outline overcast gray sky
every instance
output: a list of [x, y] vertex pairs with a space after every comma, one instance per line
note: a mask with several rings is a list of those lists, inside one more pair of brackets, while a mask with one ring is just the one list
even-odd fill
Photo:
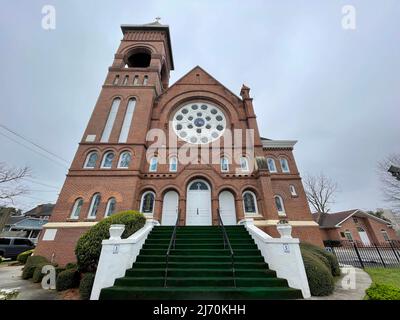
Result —
[[[162, 18], [161, 22], [170, 26], [175, 66], [170, 83], [174, 82], [198, 64], [238, 95], [243, 82], [250, 87], [262, 136], [274, 139], [296, 139], [295, 156], [301, 174], [323, 172], [339, 184], [341, 190], [333, 210], [344, 210], [353, 208], [370, 209], [387, 206], [383, 200], [375, 164], [387, 154], [399, 152], [400, 121], [400, 4], [399, 0], [367, 1], [294, 1], [290, 0], [258, 1], [133, 1], [52, 1], [2, 0], [0, 15], [0, 98], [0, 123], [38, 143], [70, 162], [74, 155], [122, 36], [120, 24], [138, 24], [152, 22], [157, 15]], [[32, 168], [35, 183], [26, 182], [34, 190], [28, 195], [17, 199], [17, 206], [25, 210], [42, 202], [54, 202], [64, 181], [67, 168], [56, 159], [50, 160], [4, 137], [6, 135], [18, 141], [23, 142], [0, 128], [0, 160], [15, 166], [27, 165]], [[41, 26], [43, 5], [53, 5], [56, 10], [56, 30], [45, 31]], [[356, 30], [344, 30], [341, 23], [343, 5], [353, 5], [356, 10]]]

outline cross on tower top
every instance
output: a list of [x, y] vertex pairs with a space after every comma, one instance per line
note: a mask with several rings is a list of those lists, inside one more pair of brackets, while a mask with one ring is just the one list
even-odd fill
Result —
[[161, 21], [161, 17], [157, 16], [155, 19], [158, 23], [160, 19]]

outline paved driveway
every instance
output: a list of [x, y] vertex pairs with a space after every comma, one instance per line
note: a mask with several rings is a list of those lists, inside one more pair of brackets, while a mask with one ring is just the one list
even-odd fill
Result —
[[56, 300], [60, 299], [57, 291], [53, 290], [43, 290], [40, 283], [34, 283], [29, 280], [24, 280], [21, 278], [22, 270], [22, 266], [0, 266], [0, 289], [14, 289], [18, 288], [19, 293], [15, 300]]

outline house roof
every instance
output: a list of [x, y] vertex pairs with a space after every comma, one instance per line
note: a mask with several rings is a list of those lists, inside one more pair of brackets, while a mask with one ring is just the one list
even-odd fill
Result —
[[50, 203], [46, 203], [48, 204], [43, 204], [39, 205], [32, 209], [24, 213], [26, 214], [23, 215], [28, 216], [50, 216], [52, 213], [53, 209], [55, 205]]
[[11, 227], [14, 229], [34, 230], [40, 230], [44, 227], [42, 226], [48, 222], [47, 220], [46, 220], [34, 218], [25, 218], [25, 219], [20, 221], [16, 223]]
[[351, 210], [344, 211], [333, 213], [329, 213], [323, 214], [319, 212], [313, 214], [312, 216], [314, 220], [319, 224], [321, 228], [338, 228], [345, 221], [354, 215], [354, 216], [371, 218], [385, 224], [389, 225], [391, 223], [388, 221], [386, 221], [368, 213], [359, 209], [353, 209]]
[[6, 225], [13, 225], [18, 222], [27, 218], [24, 216], [10, 216], [7, 220], [5, 224]]

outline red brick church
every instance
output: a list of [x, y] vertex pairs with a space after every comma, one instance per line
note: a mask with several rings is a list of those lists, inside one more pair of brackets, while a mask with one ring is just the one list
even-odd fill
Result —
[[[115, 55], [89, 122], [84, 133], [49, 222], [42, 232], [35, 254], [42, 255], [61, 264], [75, 261], [74, 248], [79, 236], [99, 221], [116, 212], [126, 210], [137, 210], [157, 220], [163, 225], [173, 225], [180, 211], [180, 225], [218, 225], [217, 209], [226, 225], [234, 225], [246, 217], [254, 218], [255, 225], [274, 237], [278, 236], [275, 226], [280, 219], [287, 219], [293, 228], [293, 236], [309, 242], [322, 245], [318, 224], [312, 218], [293, 153], [295, 140], [270, 140], [260, 136], [249, 87], [243, 86], [237, 96], [198, 65], [171, 86], [169, 82], [170, 74], [174, 67], [169, 27], [158, 22], [142, 25], [122, 25], [123, 38]], [[181, 149], [189, 150], [190, 156]]]

